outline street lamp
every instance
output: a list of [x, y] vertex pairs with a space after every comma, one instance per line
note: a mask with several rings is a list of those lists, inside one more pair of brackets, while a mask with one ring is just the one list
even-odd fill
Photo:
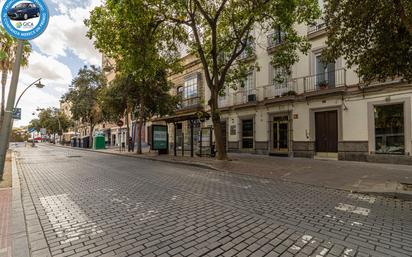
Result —
[[45, 85], [41, 83], [41, 78], [37, 80], [32, 83], [28, 86], [26, 88], [21, 94], [18, 99], [15, 105], [15, 107], [16, 109], [18, 105], [21, 98], [28, 89], [34, 85], [38, 88], [40, 89], [44, 88]]

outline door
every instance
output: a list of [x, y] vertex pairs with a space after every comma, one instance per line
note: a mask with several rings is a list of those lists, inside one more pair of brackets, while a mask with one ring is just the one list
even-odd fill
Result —
[[273, 121], [272, 130], [272, 141], [273, 139], [272, 150], [275, 152], [288, 152], [289, 146], [289, 126], [288, 117], [286, 116], [284, 117], [275, 117]]
[[338, 116], [337, 111], [328, 111], [324, 112], [315, 112], [315, 120], [316, 142], [316, 151], [319, 152], [334, 152], [334, 153], [338, 152]]

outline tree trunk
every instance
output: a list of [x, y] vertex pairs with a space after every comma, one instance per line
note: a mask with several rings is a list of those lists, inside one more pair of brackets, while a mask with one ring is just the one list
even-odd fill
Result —
[[140, 104], [139, 116], [138, 135], [137, 142], [138, 140], [137, 150], [137, 154], [142, 154], [142, 132], [144, 120], [144, 109], [143, 104]]
[[222, 131], [220, 115], [218, 107], [218, 96], [217, 92], [213, 93], [212, 91], [212, 95], [210, 100], [210, 104], [212, 116], [213, 127], [215, 136], [215, 140], [217, 155], [217, 159], [220, 160], [226, 160], [228, 159], [226, 151], [224, 142], [223, 141], [223, 135]]
[[7, 82], [8, 72], [7, 70], [2, 70], [1, 87], [2, 87], [1, 92], [2, 93], [1, 100], [1, 105], [0, 122], [0, 127], [2, 126], [5, 108], [5, 90]]
[[93, 134], [94, 126], [92, 123], [90, 126], [89, 142], [89, 148], [93, 148]]

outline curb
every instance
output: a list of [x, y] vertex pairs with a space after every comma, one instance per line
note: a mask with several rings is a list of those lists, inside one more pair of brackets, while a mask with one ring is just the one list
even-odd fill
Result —
[[150, 157], [141, 155], [131, 155], [112, 152], [98, 151], [90, 149], [82, 148], [76, 148], [65, 146], [50, 144], [48, 144], [48, 145], [61, 148], [77, 150], [82, 151], [98, 153], [126, 157], [138, 159], [141, 159], [153, 161], [160, 162], [190, 166], [194, 167], [203, 168], [211, 170], [224, 172], [228, 172], [229, 171], [218, 169], [216, 168], [211, 165], [195, 162], [180, 161], [172, 160], [159, 159], [154, 157]]
[[[154, 157], [141, 156], [137, 155], [127, 155], [119, 153], [99, 151], [94, 150], [90, 149], [80, 148], [76, 148], [51, 144], [48, 145], [63, 148], [77, 150], [99, 153], [127, 157], [167, 163], [184, 165], [189, 166], [208, 169], [211, 170], [235, 174], [240, 174], [235, 172], [216, 168], [212, 165], [195, 162], [180, 161], [170, 160], [158, 159]], [[390, 198], [398, 199], [406, 201], [412, 201], [412, 193], [409, 193], [398, 191], [378, 192], [374, 191], [359, 191], [351, 189], [337, 188], [326, 186], [310, 184], [305, 183], [291, 180], [287, 179], [280, 179], [283, 181], [287, 182], [326, 188], [330, 189], [339, 190], [355, 193], [370, 195], [379, 196]], [[242, 175], [251, 176], [255, 176], [252, 174], [241, 174]], [[272, 177], [268, 179], [273, 179]]]
[[29, 257], [30, 253], [28, 240], [28, 236], [26, 228], [26, 223], [24, 211], [22, 201], [22, 194], [19, 175], [17, 170], [17, 166], [15, 152], [12, 152], [12, 224], [11, 235], [12, 255], [22, 257]]
[[404, 191], [406, 192], [398, 191], [389, 191], [385, 192], [367, 191], [353, 191], [353, 193], [366, 194], [366, 195], [381, 196], [383, 197], [397, 199], [405, 201], [411, 201], [412, 203], [412, 193], [410, 192]]

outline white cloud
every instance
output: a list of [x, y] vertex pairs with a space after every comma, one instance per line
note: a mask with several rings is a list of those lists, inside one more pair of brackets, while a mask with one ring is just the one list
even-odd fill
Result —
[[91, 10], [101, 4], [100, 0], [91, 0], [86, 7], [79, 7], [73, 6], [73, 1], [69, 3], [53, 1], [57, 4], [60, 14], [51, 16], [47, 30], [38, 38], [33, 41], [33, 42], [43, 53], [54, 57], [63, 56], [67, 56], [67, 52], [71, 52], [88, 64], [101, 65], [101, 56], [97, 50], [93, 46], [93, 42], [86, 37], [87, 28], [84, 24], [84, 19], [88, 18]]
[[42, 78], [50, 80], [56, 83], [70, 83], [72, 76], [71, 72], [68, 66], [58, 61], [52, 57], [49, 57], [36, 52], [32, 52], [30, 56], [29, 61], [29, 67], [23, 70], [27, 75], [33, 78]]

